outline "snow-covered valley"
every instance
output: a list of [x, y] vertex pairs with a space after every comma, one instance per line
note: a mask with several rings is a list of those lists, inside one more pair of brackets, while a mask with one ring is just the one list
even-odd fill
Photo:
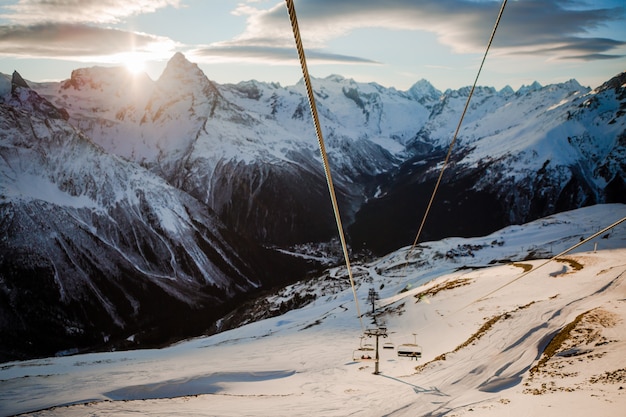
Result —
[[[322, 277], [293, 285], [267, 300], [277, 305], [292, 292], [315, 294], [315, 300], [300, 309], [215, 335], [184, 341], [163, 349], [99, 353], [4, 363], [0, 368], [0, 414], [39, 416], [177, 415], [236, 416], [251, 415], [398, 416], [528, 416], [619, 416], [626, 405], [626, 371], [623, 360], [626, 348], [626, 223], [620, 224], [554, 261], [547, 260], [626, 216], [626, 204], [598, 205], [551, 216], [525, 225], [511, 226], [481, 238], [453, 238], [419, 244], [407, 257], [407, 247], [354, 266], [358, 298], [366, 329], [374, 325], [367, 294], [373, 289], [378, 295], [375, 314], [378, 325], [386, 325], [388, 336], [379, 342], [392, 343], [394, 349], [380, 349], [380, 375], [374, 375], [374, 362], [354, 361], [353, 353], [364, 341], [351, 290], [346, 283], [346, 268], [330, 268]], [[418, 361], [396, 356], [399, 346], [415, 339], [423, 351]]]

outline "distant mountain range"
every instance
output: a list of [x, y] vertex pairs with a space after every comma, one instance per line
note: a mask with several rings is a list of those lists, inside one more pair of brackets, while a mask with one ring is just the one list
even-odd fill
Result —
[[[231, 85], [217, 85], [181, 54], [175, 54], [158, 80], [131, 75], [122, 68], [91, 68], [74, 70], [70, 79], [53, 83], [25, 82], [18, 74], [0, 76], [0, 211], [3, 217], [0, 226], [0, 352], [4, 358], [49, 354], [74, 347], [128, 347], [159, 343], [211, 329], [218, 318], [258, 291], [295, 280], [334, 259], [336, 229], [303, 84], [288, 87], [252, 81]], [[574, 81], [542, 87], [538, 82], [517, 91], [482, 87], [476, 90], [421, 240], [455, 236], [475, 236], [558, 212], [599, 203], [626, 202], [626, 77], [624, 72], [592, 91]], [[353, 253], [382, 254], [412, 242], [470, 88], [440, 92], [423, 79], [406, 92], [332, 76], [312, 80], [341, 209]]]

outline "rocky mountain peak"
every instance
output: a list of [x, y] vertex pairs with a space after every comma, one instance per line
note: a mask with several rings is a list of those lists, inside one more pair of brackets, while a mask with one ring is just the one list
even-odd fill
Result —
[[598, 93], [611, 89], [615, 90], [616, 92], [621, 89], [626, 89], [626, 72], [622, 72], [604, 83], [602, 85], [595, 89], [595, 92]]
[[26, 82], [17, 71], [14, 71], [12, 76], [11, 87], [11, 94], [9, 99], [8, 97], [8, 104], [36, 113], [41, 114], [45, 117], [53, 119], [69, 120], [69, 114], [65, 109], [60, 109], [31, 89]]
[[178, 52], [169, 60], [165, 69], [157, 81], [157, 84], [162, 88], [168, 89], [172, 88], [177, 90], [184, 89], [194, 89], [200, 87], [200, 89], [211, 82], [197, 64], [190, 62], [182, 53]]
[[522, 95], [526, 94], [530, 92], [539, 91], [542, 87], [542, 86], [539, 82], [535, 81], [530, 85], [523, 85], [518, 89], [517, 93], [518, 95]]
[[22, 77], [17, 71], [14, 71], [12, 75], [12, 79], [11, 83], [12, 87], [12, 93], [14, 93], [17, 87], [30, 88], [26, 82]]
[[506, 85], [506, 86], [502, 88], [499, 92], [500, 95], [505, 96], [509, 96], [514, 94], [515, 93], [513, 89], [510, 85]]
[[437, 90], [430, 82], [425, 79], [421, 79], [411, 86], [409, 90], [408, 89], [409, 94], [418, 99], [423, 98], [438, 99], [441, 95], [441, 91]]

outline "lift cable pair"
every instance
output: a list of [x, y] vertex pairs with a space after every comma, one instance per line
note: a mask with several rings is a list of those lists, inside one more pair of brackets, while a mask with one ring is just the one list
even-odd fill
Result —
[[[367, 336], [387, 336], [385, 327], [372, 330], [365, 330], [360, 310], [350, 263], [345, 236], [341, 220], [324, 142], [318, 114], [299, 29], [293, 0], [285, 0], [286, 2], [305, 83], [310, 107], [324, 168], [333, 209], [338, 229], [340, 239], [358, 316], [363, 333]], [[508, 0], [503, 0], [475, 79], [467, 99], [434, 188], [414, 241], [406, 256], [407, 266], [411, 254], [418, 242], [426, 220], [439, 187], [446, 167], [448, 163], [471, 99], [503, 13]], [[546, 261], [540, 265], [512, 280], [471, 303], [478, 302], [545, 265], [625, 221], [625, 217]], [[419, 357], [421, 353], [421, 349], [415, 340], [415, 344], [406, 344], [406, 347], [415, 347], [415, 350], [402, 351], [403, 355]], [[366, 351], [368, 358], [372, 346], [363, 346], [358, 350], [360, 354]], [[378, 348], [376, 350], [376, 363], [378, 358]], [[468, 307], [464, 306], [456, 312]]]
[[[362, 330], [365, 330], [361, 315], [357, 296], [344, 232], [338, 206], [322, 132], [311, 82], [301, 38], [294, 4], [293, 0], [285, 0], [287, 7], [297, 50], [305, 84], [312, 117], [319, 146], [332, 205], [347, 269], [356, 307]], [[483, 58], [460, 119], [450, 145], [440, 173], [412, 247], [407, 254], [407, 263], [411, 253], [416, 246], [425, 222], [442, 179], [445, 168], [448, 163], [463, 120], [465, 116], [488, 52], [492, 43], [506, 4], [508, 0], [503, 0]]]

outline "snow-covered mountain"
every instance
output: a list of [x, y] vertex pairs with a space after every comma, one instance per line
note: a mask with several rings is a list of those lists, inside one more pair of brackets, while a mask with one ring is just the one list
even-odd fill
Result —
[[[219, 85], [211, 81], [181, 54], [176, 54], [156, 83], [144, 78], [134, 78], [121, 68], [88, 68], [74, 71], [70, 79], [61, 83], [40, 84], [33, 87], [57, 106], [68, 111], [71, 122], [109, 152], [140, 163], [211, 207], [230, 228], [269, 243], [282, 245], [330, 239], [335, 233], [322, 166], [303, 85], [289, 87], [252, 81], [231, 85]], [[316, 80], [316, 90], [340, 201], [347, 220], [351, 218], [364, 200], [366, 189], [374, 176], [392, 169], [403, 160], [407, 143], [426, 120], [440, 93], [422, 79], [410, 92], [401, 92], [374, 84], [361, 84], [335, 75], [323, 80]]]
[[[557, 259], [549, 259], [626, 216], [626, 204], [595, 206], [559, 214], [527, 224], [508, 227], [490, 235], [469, 239], [453, 238], [423, 243], [409, 254], [408, 246], [381, 258], [355, 263], [356, 290], [366, 328], [374, 329], [373, 319], [388, 330], [380, 340], [378, 376], [375, 361], [360, 361], [359, 349], [377, 342], [364, 336], [344, 267], [333, 267], [317, 279], [299, 282], [265, 298], [264, 306], [277, 307], [297, 297], [310, 299], [305, 306], [216, 335], [191, 339], [163, 349], [97, 353], [5, 363], [0, 369], [0, 415], [56, 416], [175, 415], [214, 416], [272, 415], [277, 416], [513, 416], [621, 416], [626, 404], [624, 355], [626, 351], [626, 223], [622, 223]], [[421, 347], [421, 359], [397, 356], [402, 345], [413, 343]], [[371, 289], [378, 295], [373, 315], [368, 300]]]
[[74, 347], [116, 345], [130, 336], [129, 346], [163, 342], [213, 327], [213, 321], [228, 310], [230, 300], [261, 288], [294, 279], [287, 272], [297, 264], [286, 256], [263, 248], [230, 232], [206, 206], [142, 167], [106, 152], [67, 122], [68, 116], [28, 87], [16, 72], [11, 80], [5, 77], [0, 80], [0, 274], [0, 358], [48, 354]]
[[[215, 83], [180, 53], [174, 56], [158, 81], [131, 76], [122, 68], [91, 68], [76, 70], [65, 82], [34, 85], [36, 90], [70, 115], [70, 122], [82, 130], [106, 151], [140, 163], [205, 204], [209, 205], [229, 228], [269, 244], [287, 245], [328, 239], [336, 234], [316, 140], [303, 84], [288, 86], [250, 81], [228, 86]], [[624, 74], [593, 90], [579, 85], [575, 80], [543, 87], [537, 82], [518, 90], [477, 87], [464, 122], [442, 188], [442, 197], [425, 230], [425, 239], [453, 235], [480, 235], [512, 223], [520, 223], [563, 210], [604, 202], [625, 201], [624, 168]], [[354, 248], [368, 247], [380, 254], [411, 242], [470, 89], [439, 91], [422, 79], [407, 91], [354, 81], [336, 75], [312, 81], [345, 224], [354, 224], [350, 231]], [[488, 207], [491, 215], [474, 219]]]
[[[219, 86], [181, 54], [175, 54], [158, 80], [129, 75], [123, 68], [88, 68], [75, 70], [67, 81], [50, 83], [31, 83], [4, 75], [0, 76], [2, 157], [0, 161], [2, 226], [1, 260], [3, 324], [11, 336], [1, 338], [28, 346], [34, 334], [49, 342], [48, 351], [72, 344], [84, 346], [114, 339], [149, 340], [208, 327], [228, 308], [220, 304], [250, 291], [292, 281], [326, 258], [312, 254], [313, 243], [324, 254], [335, 252], [336, 229], [303, 84], [288, 87], [253, 81]], [[624, 73], [593, 91], [573, 81], [544, 87], [536, 83], [516, 91], [480, 87], [476, 92], [421, 240], [455, 236], [483, 235], [502, 227], [573, 208], [607, 202], [625, 202], [625, 79]], [[353, 250], [382, 254], [412, 242], [469, 90], [465, 88], [441, 92], [422, 79], [406, 92], [334, 76], [313, 82], [341, 210]], [[193, 317], [181, 325], [180, 315]], [[238, 317], [223, 324], [237, 325]]]
[[[491, 88], [477, 88], [460, 132], [449, 164], [444, 173], [442, 183], [422, 237], [428, 240], [451, 236], [475, 236], [512, 224], [518, 224], [565, 210], [606, 202], [626, 202], [626, 72], [593, 90], [581, 87], [576, 81], [542, 87], [537, 83], [513, 93], [508, 89], [498, 92]], [[432, 111], [429, 118], [411, 142], [433, 153], [426, 156], [418, 154], [410, 158], [381, 186], [376, 199], [372, 199], [361, 209], [351, 230], [354, 247], [364, 246], [382, 253], [396, 248], [399, 242], [412, 242], [441, 168], [443, 160], [469, 92], [469, 88], [456, 91], [447, 91]]]

